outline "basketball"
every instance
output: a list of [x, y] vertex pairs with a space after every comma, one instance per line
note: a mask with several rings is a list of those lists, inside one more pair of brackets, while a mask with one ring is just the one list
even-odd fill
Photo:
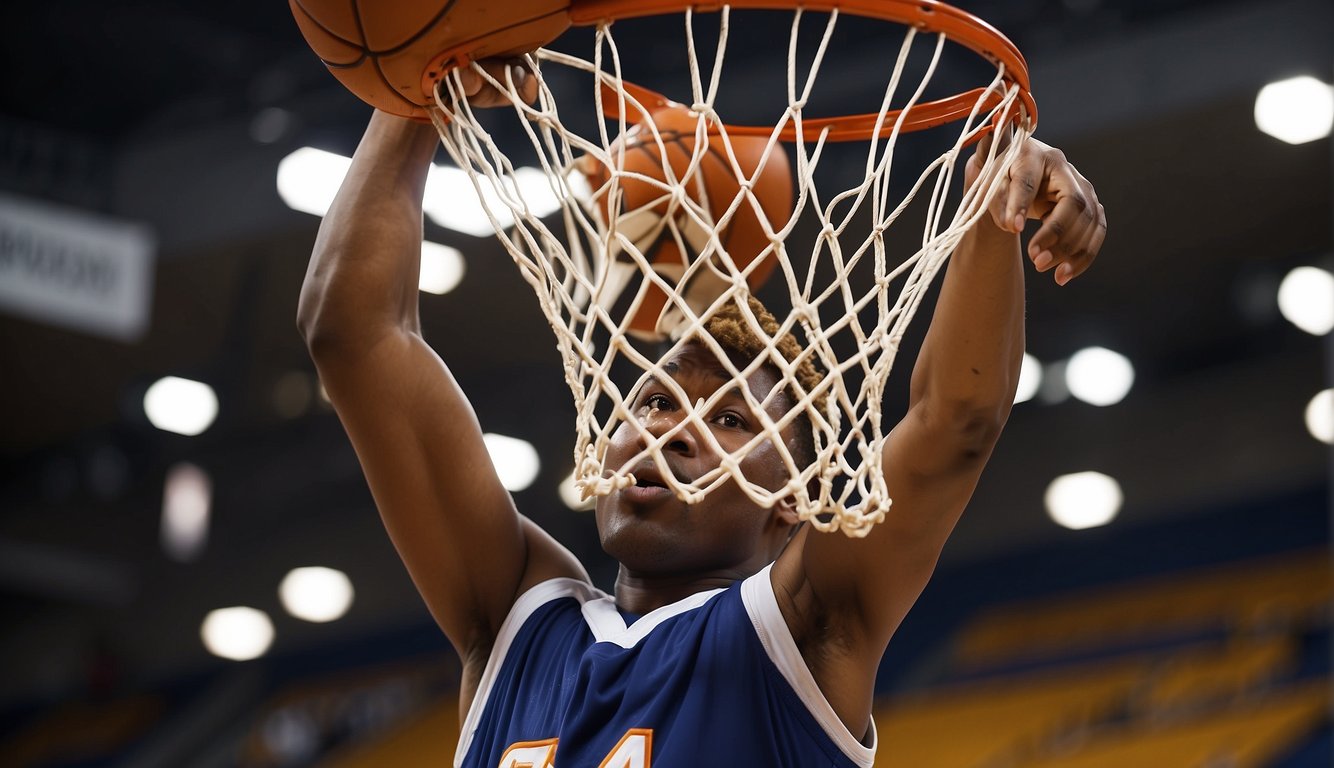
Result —
[[515, 56], [536, 49], [556, 38], [569, 27], [568, 0], [434, 0], [289, 0], [290, 8], [308, 44], [337, 79], [358, 97], [377, 109], [405, 117], [427, 119], [426, 107], [434, 103], [433, 94], [437, 83], [452, 67], [482, 58]]
[[[611, 198], [609, 182], [613, 169], [586, 157], [580, 166], [595, 193], [594, 210], [606, 226], [615, 221], [618, 232], [630, 239], [659, 275], [678, 290], [697, 314], [704, 311], [730, 284], [725, 267], [715, 256], [713, 268], [695, 271], [688, 286], [679, 284], [690, 261], [706, 248], [713, 230], [702, 226], [681, 206], [671, 217], [690, 254], [683, 254], [665, 219], [671, 206], [668, 191], [635, 175], [669, 183], [657, 141], [649, 127], [641, 123], [610, 147], [614, 163], [624, 163], [617, 200]], [[695, 149], [697, 116], [681, 105], [654, 111], [650, 117], [662, 140], [674, 181], [711, 223], [722, 218], [742, 189], [731, 163], [723, 135], [710, 133], [707, 151], [693, 171], [689, 168]], [[731, 147], [743, 177], [753, 179], [751, 189], [771, 229], [781, 229], [792, 214], [793, 187], [789, 160], [779, 143], [766, 159], [767, 137], [730, 136]], [[771, 244], [753, 204], [743, 199], [725, 227], [718, 231], [719, 242], [738, 269], [745, 269]], [[632, 335], [643, 340], [661, 340], [683, 319], [659, 285], [649, 285], [627, 328]], [[625, 293], [633, 295], [640, 290], [643, 278], [633, 259], [623, 251], [615, 259], [622, 272], [620, 290], [598, 302], [605, 307]], [[762, 285], [778, 261], [771, 253], [747, 276], [752, 292]]]

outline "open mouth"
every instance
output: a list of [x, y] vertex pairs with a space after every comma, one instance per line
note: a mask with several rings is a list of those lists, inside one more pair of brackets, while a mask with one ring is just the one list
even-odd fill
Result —
[[645, 478], [638, 478], [635, 487], [644, 488], [666, 488], [666, 484]]

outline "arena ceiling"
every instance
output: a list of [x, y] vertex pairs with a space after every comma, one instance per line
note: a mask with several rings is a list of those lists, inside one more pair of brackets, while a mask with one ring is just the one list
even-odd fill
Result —
[[[289, 649], [427, 620], [385, 537], [336, 418], [308, 389], [312, 370], [294, 326], [296, 298], [318, 220], [285, 208], [273, 188], [277, 161], [303, 144], [350, 153], [369, 112], [335, 83], [304, 46], [283, 2], [8, 2], [0, 18], [0, 193], [147, 225], [157, 244], [150, 324], [141, 339], [125, 343], [0, 313], [0, 618], [11, 699], [68, 687], [82, 659], [109, 646], [135, 675], [174, 676], [210, 663], [196, 640], [201, 615], [219, 605], [253, 604], [277, 613], [274, 586], [290, 566], [325, 563], [349, 572], [359, 591], [355, 610], [334, 628], [282, 623], [278, 647]], [[1118, 525], [1144, 525], [1225, 502], [1326, 483], [1329, 453], [1305, 432], [1301, 409], [1330, 379], [1330, 347], [1280, 319], [1272, 296], [1285, 271], [1300, 264], [1331, 264], [1331, 143], [1288, 146], [1257, 132], [1250, 112], [1256, 90], [1269, 80], [1304, 72], [1331, 79], [1332, 12], [1326, 3], [1289, 0], [1273, 3], [1126, 0], [994, 1], [964, 4], [1011, 35], [1029, 59], [1042, 114], [1041, 138], [1060, 145], [1097, 187], [1108, 211], [1111, 236], [1094, 270], [1065, 290], [1038, 276], [1029, 282], [1029, 351], [1051, 363], [1091, 343], [1121, 351], [1136, 365], [1136, 383], [1128, 399], [1107, 409], [1069, 402], [1019, 404], [973, 505], [944, 556], [945, 565], [1059, 544], [1073, 533], [1054, 527], [1042, 512], [1042, 490], [1056, 473], [1096, 468], [1120, 479], [1127, 501]], [[495, 243], [430, 227], [427, 235], [465, 251], [469, 274], [458, 292], [423, 298], [424, 330], [470, 392], [486, 429], [526, 437], [548, 459], [536, 484], [518, 495], [520, 505], [608, 576], [587, 517], [562, 508], [554, 487], [568, 471], [570, 407], [546, 325], [504, 252]], [[207, 550], [194, 562], [178, 563], [162, 554], [158, 530], [163, 474], [180, 460], [206, 467], [213, 477], [214, 519]], [[147, 384], [168, 373], [209, 381], [222, 402], [218, 423], [198, 438], [169, 435], [149, 426], [140, 407]]]

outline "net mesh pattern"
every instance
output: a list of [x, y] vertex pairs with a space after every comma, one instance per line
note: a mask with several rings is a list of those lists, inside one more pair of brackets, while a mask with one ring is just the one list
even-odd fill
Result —
[[[817, 87], [837, 74], [821, 73], [840, 14], [822, 14], [815, 42], [807, 40], [811, 20], [794, 10], [787, 44], [786, 105], [768, 137], [768, 151], [786, 152], [792, 165], [794, 211], [786, 221], [769, 222], [752, 188], [759, 169], [747, 176], [737, 159], [717, 97], [734, 16], [725, 6], [719, 13], [711, 62], [702, 61], [694, 41], [698, 13], [681, 12], [689, 61], [688, 107], [697, 120], [694, 150], [684, 173], [664, 160], [661, 174], [650, 176], [627, 169], [618, 144], [631, 131], [648, 132], [663, 158], [663, 136], [647, 116], [657, 108], [626, 82], [612, 21], [596, 27], [593, 52], [585, 57], [541, 48], [524, 59], [540, 86], [532, 105], [518, 98], [510, 72], [500, 81], [474, 65], [475, 72], [508, 97], [531, 146], [522, 150], [545, 174], [535, 187], [485, 127], [492, 112], [468, 105], [457, 72], [443, 82], [433, 118], [449, 157], [469, 173], [500, 240], [531, 287], [553, 329], [576, 410], [575, 481], [587, 498], [635, 484], [632, 468], [651, 460], [675, 495], [690, 504], [731, 482], [762, 507], [790, 497], [800, 517], [819, 529], [861, 537], [884, 518], [892, 500], [882, 467], [888, 428], [881, 422], [884, 389], [907, 328], [931, 283], [1006, 173], [1021, 140], [998, 152], [994, 141], [977, 184], [952, 201], [949, 192], [966, 145], [990, 124], [1002, 122], [1020, 138], [1027, 134], [1017, 92], [999, 65], [985, 93], [995, 98], [949, 129], [954, 138], [911, 184], [891, 188], [890, 173], [903, 134], [890, 109], [920, 103], [948, 39], [905, 26], [902, 44], [884, 83], [874, 138], [860, 142], [865, 172], [852, 186], [817, 189], [817, 171], [832, 142], [828, 128], [808, 129], [803, 112]], [[660, 364], [691, 343], [705, 346], [737, 384], [694, 402]], [[698, 174], [711, 135], [720, 136], [739, 189], [725, 207], [700, 200]], [[723, 448], [710, 425], [713, 412], [728, 393], [740, 393], [755, 421], [753, 436], [740, 447]], [[697, 477], [675, 477], [664, 456], [683, 429], [720, 460], [715, 468]], [[721, 236], [734, 216], [756, 215], [768, 241], [759, 257], [739, 264]], [[650, 207], [657, 238], [669, 238], [694, 258], [675, 273], [655, 268], [642, 231], [628, 224]], [[573, 70], [593, 84], [581, 100], [561, 93], [563, 110], [596, 110], [595, 128], [578, 133], [562, 115], [552, 84], [559, 69]], [[726, 306], [745, 323], [760, 352], [747, 360], [707, 332], [709, 320]], [[658, 324], [666, 342], [647, 346], [628, 329], [652, 285], [669, 297]], [[767, 488], [744, 475], [741, 460], [767, 440], [786, 470], [787, 482]], [[777, 327], [758, 316], [747, 277], [764, 261], [777, 264], [768, 282], [781, 285], [786, 307], [771, 301]], [[917, 198], [925, 198], [921, 236], [915, 251], [891, 253], [885, 235]], [[651, 409], [636, 400], [650, 379], [667, 389], [681, 411], [671, 428], [650, 427]], [[643, 449], [620, 467], [606, 465], [608, 443], [617, 429], [634, 430]], [[620, 188], [631, 179], [653, 186], [661, 195], [638, 210], [621, 210]], [[578, 167], [590, 159], [611, 171], [600, 189], [584, 189]], [[766, 395], [741, 384], [766, 367], [780, 382]], [[909, 52], [925, 44], [930, 59], [921, 78], [907, 76]], [[792, 448], [791, 430], [803, 427], [808, 424], [815, 460]], [[799, 221], [813, 222], [814, 241], [798, 249], [792, 234]], [[795, 339], [797, 353], [786, 357], [778, 348], [783, 336]], [[609, 214], [590, 201], [606, 197], [612, 201]], [[814, 55], [799, 56], [800, 43], [813, 42]], [[780, 146], [784, 130], [795, 140]]]

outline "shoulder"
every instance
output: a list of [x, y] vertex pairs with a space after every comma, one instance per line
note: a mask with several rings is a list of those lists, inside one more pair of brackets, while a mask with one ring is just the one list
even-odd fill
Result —
[[521, 596], [534, 587], [550, 580], [565, 578], [580, 581], [591, 585], [591, 579], [586, 570], [572, 552], [525, 515], [520, 515], [520, 519], [526, 551], [525, 568], [515, 595]]

